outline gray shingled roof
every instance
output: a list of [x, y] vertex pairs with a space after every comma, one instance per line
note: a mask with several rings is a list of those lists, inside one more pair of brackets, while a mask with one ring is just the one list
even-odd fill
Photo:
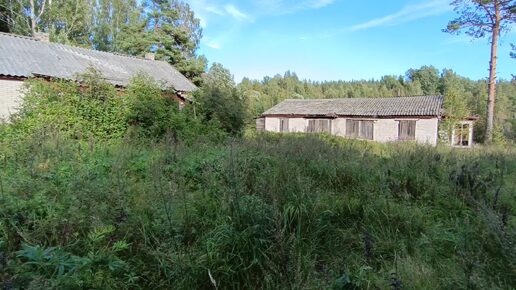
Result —
[[372, 117], [391, 116], [440, 116], [442, 112], [443, 96], [416, 96], [413, 97], [375, 98], [356, 98], [334, 99], [289, 99], [282, 102], [263, 113], [263, 116], [278, 115], [324, 116], [331, 116], [335, 115], [346, 116], [368, 116]]
[[33, 38], [4, 33], [0, 33], [0, 75], [19, 77], [31, 77], [37, 75], [66, 79], [74, 79], [76, 74], [84, 72], [88, 67], [93, 67], [100, 71], [107, 81], [117, 86], [126, 86], [134, 75], [140, 72], [146, 73], [157, 81], [163, 84], [164, 88], [172, 88], [178, 91], [191, 92], [197, 87], [171, 65], [163, 61], [156, 61], [81, 48], [60, 44], [39, 41]]

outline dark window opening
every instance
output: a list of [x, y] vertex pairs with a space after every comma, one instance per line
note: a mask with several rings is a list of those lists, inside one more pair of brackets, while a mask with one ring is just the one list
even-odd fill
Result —
[[454, 146], [466, 146], [464, 147], [470, 146], [469, 140], [470, 138], [470, 125], [468, 124], [457, 124], [454, 131]]
[[331, 132], [330, 127], [330, 120], [328, 119], [309, 119], [308, 122], [307, 132], [310, 133], [322, 133], [324, 132], [329, 133]]
[[280, 132], [285, 133], [285, 132], [289, 132], [289, 119], [287, 118], [284, 118], [280, 119]]
[[398, 140], [405, 141], [411, 140], [415, 140], [416, 122], [415, 120], [402, 120], [404, 121], [399, 121], [398, 128]]
[[374, 134], [374, 121], [366, 120], [353, 120], [350, 119], [346, 120], [346, 137], [365, 139], [369, 140], [373, 140]]

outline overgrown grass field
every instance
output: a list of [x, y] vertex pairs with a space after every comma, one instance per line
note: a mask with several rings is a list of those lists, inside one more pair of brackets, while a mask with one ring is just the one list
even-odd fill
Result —
[[80, 77], [81, 87], [74, 82], [30, 80], [22, 107], [9, 124], [0, 124], [0, 289], [17, 289], [514, 289], [516, 284], [516, 154], [514, 147], [500, 148], [483, 147], [472, 150], [419, 146], [410, 143], [386, 145], [342, 139], [323, 135], [240, 135], [245, 118], [244, 105], [235, 90], [206, 86], [197, 94], [196, 103], [179, 111], [176, 102], [163, 96], [160, 86], [144, 75], [136, 77], [124, 92], [118, 92], [94, 70]]
[[0, 143], [0, 279], [4, 289], [290, 289], [513, 289], [516, 284], [516, 199], [516, 155], [513, 149], [457, 150], [410, 145], [384, 145], [346, 140], [325, 136], [261, 135], [219, 142], [198, 139], [187, 144], [171, 138], [153, 142], [129, 137], [115, 142], [79, 141], [51, 133], [40, 133], [23, 139]]

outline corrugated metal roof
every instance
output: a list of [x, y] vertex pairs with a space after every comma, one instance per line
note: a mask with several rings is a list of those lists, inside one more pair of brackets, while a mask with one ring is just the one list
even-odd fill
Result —
[[331, 116], [335, 115], [348, 116], [367, 116], [371, 117], [392, 116], [440, 116], [442, 112], [443, 96], [415, 96], [413, 97], [375, 98], [355, 98], [333, 99], [289, 99], [282, 102], [263, 113], [264, 116], [271, 115], [290, 115], [313, 116]]
[[33, 38], [4, 33], [0, 33], [0, 75], [23, 77], [31, 77], [35, 75], [40, 75], [73, 80], [78, 73], [83, 73], [88, 67], [93, 67], [103, 74], [108, 82], [120, 86], [127, 86], [131, 78], [141, 72], [147, 74], [163, 85], [164, 88], [172, 88], [178, 91], [191, 92], [197, 87], [171, 65], [165, 62], [98, 51], [54, 43], [43, 42]]

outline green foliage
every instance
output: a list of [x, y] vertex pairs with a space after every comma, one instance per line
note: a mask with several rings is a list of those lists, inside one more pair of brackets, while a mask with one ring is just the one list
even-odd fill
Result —
[[514, 7], [516, 7], [516, 1], [512, 0], [489, 0], [485, 1], [471, 0], [455, 0], [450, 3], [459, 16], [449, 22], [447, 28], [442, 31], [457, 34], [464, 30], [467, 35], [476, 38], [483, 38], [487, 35], [490, 39], [490, 54], [488, 86], [488, 95], [487, 108], [485, 112], [485, 141], [488, 143], [492, 142], [495, 128], [501, 124], [495, 122], [496, 95], [497, 79], [496, 75], [497, 57], [497, 48], [499, 44], [499, 38], [508, 32], [516, 22]]
[[13, 117], [13, 125], [6, 132], [15, 137], [30, 135], [37, 131], [58, 130], [69, 137], [86, 139], [92, 137], [96, 139], [104, 139], [119, 138], [124, 135], [127, 127], [125, 120], [127, 114], [125, 100], [117, 95], [115, 88], [102, 80], [101, 76], [93, 69], [78, 78], [83, 85], [79, 86], [73, 82], [61, 81], [49, 82], [42, 80], [32, 80], [27, 83], [27, 92], [24, 97], [23, 104], [18, 114]]
[[127, 288], [136, 286], [137, 277], [132, 273], [127, 272], [129, 266], [117, 256], [130, 246], [123, 240], [114, 242], [111, 246], [105, 242], [107, 236], [115, 230], [113, 226], [93, 230], [88, 236], [87, 254], [83, 257], [73, 255], [60, 248], [22, 245], [22, 249], [15, 253], [21, 264], [14, 269], [17, 283], [24, 285], [36, 286], [55, 289], [64, 288]]
[[215, 143], [207, 141], [184, 142], [167, 137], [157, 143], [127, 138], [109, 143], [94, 139], [87, 143], [50, 133], [43, 137], [38, 135], [14, 143], [4, 137], [0, 139], [0, 275], [3, 284], [15, 288], [108, 288], [209, 289], [215, 286], [221, 289], [312, 289], [316, 288], [335, 289], [417, 289], [506, 289], [515, 284], [514, 260], [516, 234], [514, 189], [516, 156], [512, 149], [488, 149], [463, 151], [417, 146], [413, 144], [383, 145], [323, 136], [291, 136], [260, 135], [253, 138]]
[[120, 45], [125, 39], [123, 32], [124, 30], [138, 22], [138, 19], [140, 11], [135, 0], [100, 0], [95, 2], [94, 13], [93, 11], [94, 18], [91, 24], [90, 35], [90, 40], [93, 47], [98, 50], [105, 51], [113, 51], [118, 52], [122, 51]]
[[407, 73], [407, 78], [413, 82], [418, 81], [420, 84], [424, 95], [433, 95], [438, 94], [439, 80], [440, 79], [439, 72], [435, 67], [431, 66], [424, 66], [419, 69], [410, 69]]
[[168, 130], [172, 130], [172, 116], [178, 113], [178, 103], [171, 98], [167, 98], [163, 96], [161, 90], [154, 80], [148, 77], [141, 76], [135, 78], [127, 89], [128, 108], [129, 112], [127, 118], [128, 123], [136, 126], [140, 128], [146, 136], [155, 136], [162, 137]]
[[[444, 105], [445, 115], [443, 119], [440, 124], [440, 130], [444, 131], [446, 136], [451, 136], [452, 131], [458, 122], [466, 118], [471, 115], [470, 111], [466, 102], [466, 98], [464, 97], [466, 93], [464, 89], [460, 85], [459, 79], [453, 72], [445, 71], [445, 75], [443, 78], [443, 85], [445, 93], [444, 100]], [[447, 144], [451, 140], [446, 140], [448, 138], [441, 138], [441, 140], [445, 140]]]
[[98, 71], [91, 69], [86, 73], [78, 76], [78, 83], [63, 81], [48, 82], [43, 80], [32, 80], [28, 82], [26, 88], [27, 92], [20, 110], [18, 114], [13, 116], [11, 125], [4, 125], [0, 130], [0, 136], [10, 140], [22, 140], [27, 137], [39, 134], [44, 136], [50, 132], [58, 132], [66, 137], [85, 141], [92, 140], [119, 140], [129, 133], [138, 137], [152, 139], [160, 139], [167, 134], [185, 142], [189, 142], [202, 136], [211, 140], [219, 140], [224, 138], [225, 134], [219, 127], [218, 122], [210, 122], [196, 117], [191, 109], [179, 110], [179, 105], [172, 92], [163, 92], [157, 83], [145, 75], [136, 76], [125, 91], [118, 91], [110, 84], [104, 81]]
[[[457, 13], [457, 17], [449, 22], [446, 29], [442, 30], [445, 32], [457, 34], [463, 31], [469, 36], [477, 38], [481, 38], [496, 32], [500, 34], [509, 31], [511, 27], [516, 21], [514, 9], [516, 2], [513, 0], [508, 0], [504, 1], [498, 0], [479, 1], [475, 0], [453, 0], [451, 3]], [[500, 31], [495, 31], [495, 22], [499, 27]]]
[[229, 71], [215, 62], [205, 76], [203, 87], [196, 97], [196, 100], [199, 105], [199, 112], [203, 115], [206, 120], [210, 120], [216, 122], [228, 133], [232, 135], [239, 135], [245, 125], [246, 115], [246, 105], [244, 97], [240, 90], [236, 88], [232, 76]]
[[3, 6], [5, 5], [0, 5], [0, 32], [10, 33], [8, 32], [10, 32], [8, 20], [6, 20], [12, 17], [10, 12], [8, 9], [8, 7]]
[[200, 20], [196, 18], [193, 12], [187, 3], [179, 0], [161, 1], [152, 0], [142, 2], [142, 6], [138, 10], [138, 15], [122, 29], [118, 40], [117, 47], [119, 51], [128, 53], [134, 55], [144, 56], [146, 52], [154, 52], [157, 59], [165, 61], [173, 65], [182, 73], [197, 84], [201, 83], [201, 75], [205, 72], [207, 61], [204, 56], [197, 56], [195, 53], [199, 45], [202, 34], [202, 29], [200, 25]]
[[194, 116], [193, 108], [188, 107], [179, 111], [179, 104], [174, 98], [172, 93], [163, 94], [158, 83], [148, 77], [143, 75], [135, 77], [127, 89], [127, 108], [128, 110], [126, 122], [134, 129], [131, 133], [136, 133], [142, 137], [148, 139], [160, 139], [167, 135], [185, 142], [189, 142], [203, 136], [208, 139], [213, 140], [220, 140], [224, 138], [225, 134], [221, 129], [219, 123]]

